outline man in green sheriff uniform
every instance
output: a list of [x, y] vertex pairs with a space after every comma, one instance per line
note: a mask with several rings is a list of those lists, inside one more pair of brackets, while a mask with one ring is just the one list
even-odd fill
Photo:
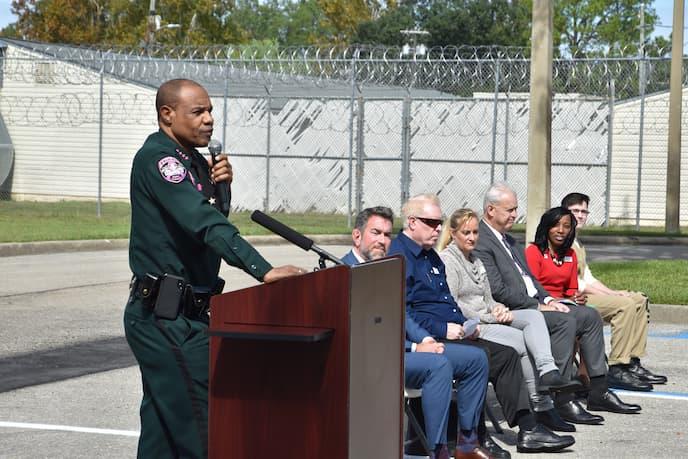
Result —
[[208, 145], [213, 129], [212, 105], [206, 89], [191, 80], [172, 80], [161, 85], [155, 98], [160, 131], [150, 135], [134, 158], [130, 186], [132, 213], [129, 256], [130, 266], [134, 276], [124, 315], [124, 327], [127, 340], [139, 364], [143, 382], [143, 398], [140, 411], [141, 423], [138, 456], [144, 458], [182, 457], [191, 458], [207, 456], [208, 381], [209, 341], [206, 332], [208, 321], [208, 304], [210, 295], [221, 292], [223, 283], [218, 276], [221, 259], [243, 270], [258, 280], [270, 282], [306, 271], [293, 266], [273, 267], [249, 244], [240, 236], [239, 232], [216, 207], [215, 183], [231, 181], [231, 169], [224, 156], [214, 167], [194, 148]]

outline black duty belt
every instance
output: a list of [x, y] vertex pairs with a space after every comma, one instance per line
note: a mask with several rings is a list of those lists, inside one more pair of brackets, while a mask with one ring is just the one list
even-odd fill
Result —
[[[218, 277], [216, 284], [210, 291], [205, 291], [201, 289], [195, 288], [189, 283], [183, 284], [183, 293], [180, 305], [180, 312], [185, 316], [192, 319], [203, 318], [207, 319], [209, 310], [211, 297], [222, 292], [225, 284], [224, 280]], [[130, 296], [138, 298], [142, 300], [142, 304], [147, 308], [152, 310], [155, 305], [159, 290], [160, 282], [162, 276], [156, 276], [148, 274], [144, 277], [140, 278], [133, 276], [130, 285]]]

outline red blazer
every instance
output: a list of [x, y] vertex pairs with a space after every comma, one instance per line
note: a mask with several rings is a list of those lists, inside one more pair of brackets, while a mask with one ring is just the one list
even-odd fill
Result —
[[534, 244], [530, 244], [525, 250], [526, 260], [533, 275], [549, 293], [553, 298], [565, 298], [572, 297], [576, 292], [578, 288], [577, 265], [577, 260], [576, 255], [573, 249], [569, 250], [564, 258], [564, 262], [559, 266], [554, 263], [548, 251], [544, 254], [541, 253], [539, 248]]

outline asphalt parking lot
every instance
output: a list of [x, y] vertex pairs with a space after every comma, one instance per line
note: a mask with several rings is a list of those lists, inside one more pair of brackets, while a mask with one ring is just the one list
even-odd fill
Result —
[[[139, 419], [140, 375], [123, 337], [121, 321], [130, 276], [126, 249], [96, 252], [61, 253], [0, 258], [0, 309], [4, 314], [0, 356], [0, 458], [56, 457], [61, 458], [122, 458], [135, 457]], [[652, 393], [621, 393], [622, 399], [643, 405], [642, 415], [605, 414], [605, 426], [580, 426], [576, 435], [577, 443], [570, 449], [551, 457], [607, 457], [611, 458], [688, 457], [688, 324], [668, 324], [652, 323], [645, 365], [669, 377], [669, 383]], [[292, 246], [260, 246], [261, 250], [274, 265], [292, 263], [309, 268], [317, 265], [317, 257]], [[254, 285], [253, 279], [234, 269], [224, 267], [222, 275], [228, 282], [228, 290]], [[516, 432], [503, 425], [506, 434], [496, 437], [515, 455]], [[343, 246], [325, 246], [332, 254], [344, 254], [348, 248]], [[651, 252], [642, 258], [653, 258]]]

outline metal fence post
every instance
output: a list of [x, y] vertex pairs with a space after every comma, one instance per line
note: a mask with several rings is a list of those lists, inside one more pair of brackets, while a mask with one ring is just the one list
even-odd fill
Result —
[[270, 212], [270, 184], [271, 162], [271, 134], [272, 114], [271, 110], [272, 100], [271, 94], [268, 90], [267, 105], [266, 103], [267, 123], [266, 150], [266, 174], [265, 183], [264, 212]]
[[350, 106], [349, 129], [349, 133], [348, 180], [348, 196], [347, 219], [347, 225], [350, 229], [352, 226], [352, 216], [353, 172], [353, 160], [354, 138], [354, 126], [355, 108], [354, 108], [356, 93], [356, 65], [357, 51], [354, 51], [351, 62], [351, 89]]
[[401, 157], [401, 175], [400, 179], [401, 185], [401, 204], [407, 201], [410, 196], [410, 145], [411, 141], [410, 137], [411, 99], [408, 95], [403, 99], [402, 116], [402, 134]]
[[357, 135], [356, 138], [356, 189], [356, 211], [359, 212], [363, 209], [363, 191], [364, 169], [364, 123], [365, 119], [364, 112], [364, 99], [359, 94], [358, 101]]
[[223, 112], [222, 135], [222, 144], [226, 152], [227, 150], [226, 136], [227, 128], [227, 109], [228, 105], [229, 83], [229, 66], [227, 62], [225, 62], [224, 75], [223, 105]]
[[608, 121], [608, 144], [607, 163], [606, 178], [605, 215], [603, 226], [607, 227], [609, 226], [611, 193], [611, 171], [613, 148], [613, 136], [615, 93], [615, 80], [612, 78], [609, 83]]
[[640, 97], [640, 109], [639, 132], [638, 163], [637, 171], [636, 198], [636, 219], [635, 228], [637, 232], [640, 227], [640, 206], [642, 177], [642, 163], [643, 149], [644, 127], [645, 95], [646, 82], [645, 79], [645, 56], [643, 55], [640, 61], [639, 75]]
[[101, 60], [100, 72], [99, 95], [99, 123], [98, 146], [98, 184], [96, 213], [98, 218], [100, 218], [102, 214], [102, 174], [103, 152], [103, 125], [104, 121], [103, 110], [104, 86], [104, 74], [105, 58], [101, 52], [98, 53]]
[[500, 71], [500, 60], [495, 60], [495, 81], [494, 98], [493, 111], [492, 134], [491, 162], [490, 171], [490, 183], [494, 183], [495, 176], [496, 156], [497, 130], [498, 107], [499, 99]]
[[507, 182], [508, 172], [508, 161], [509, 133], [510, 111], [510, 88], [506, 91], [505, 114], [505, 123], [504, 146], [503, 174], [503, 181]]

